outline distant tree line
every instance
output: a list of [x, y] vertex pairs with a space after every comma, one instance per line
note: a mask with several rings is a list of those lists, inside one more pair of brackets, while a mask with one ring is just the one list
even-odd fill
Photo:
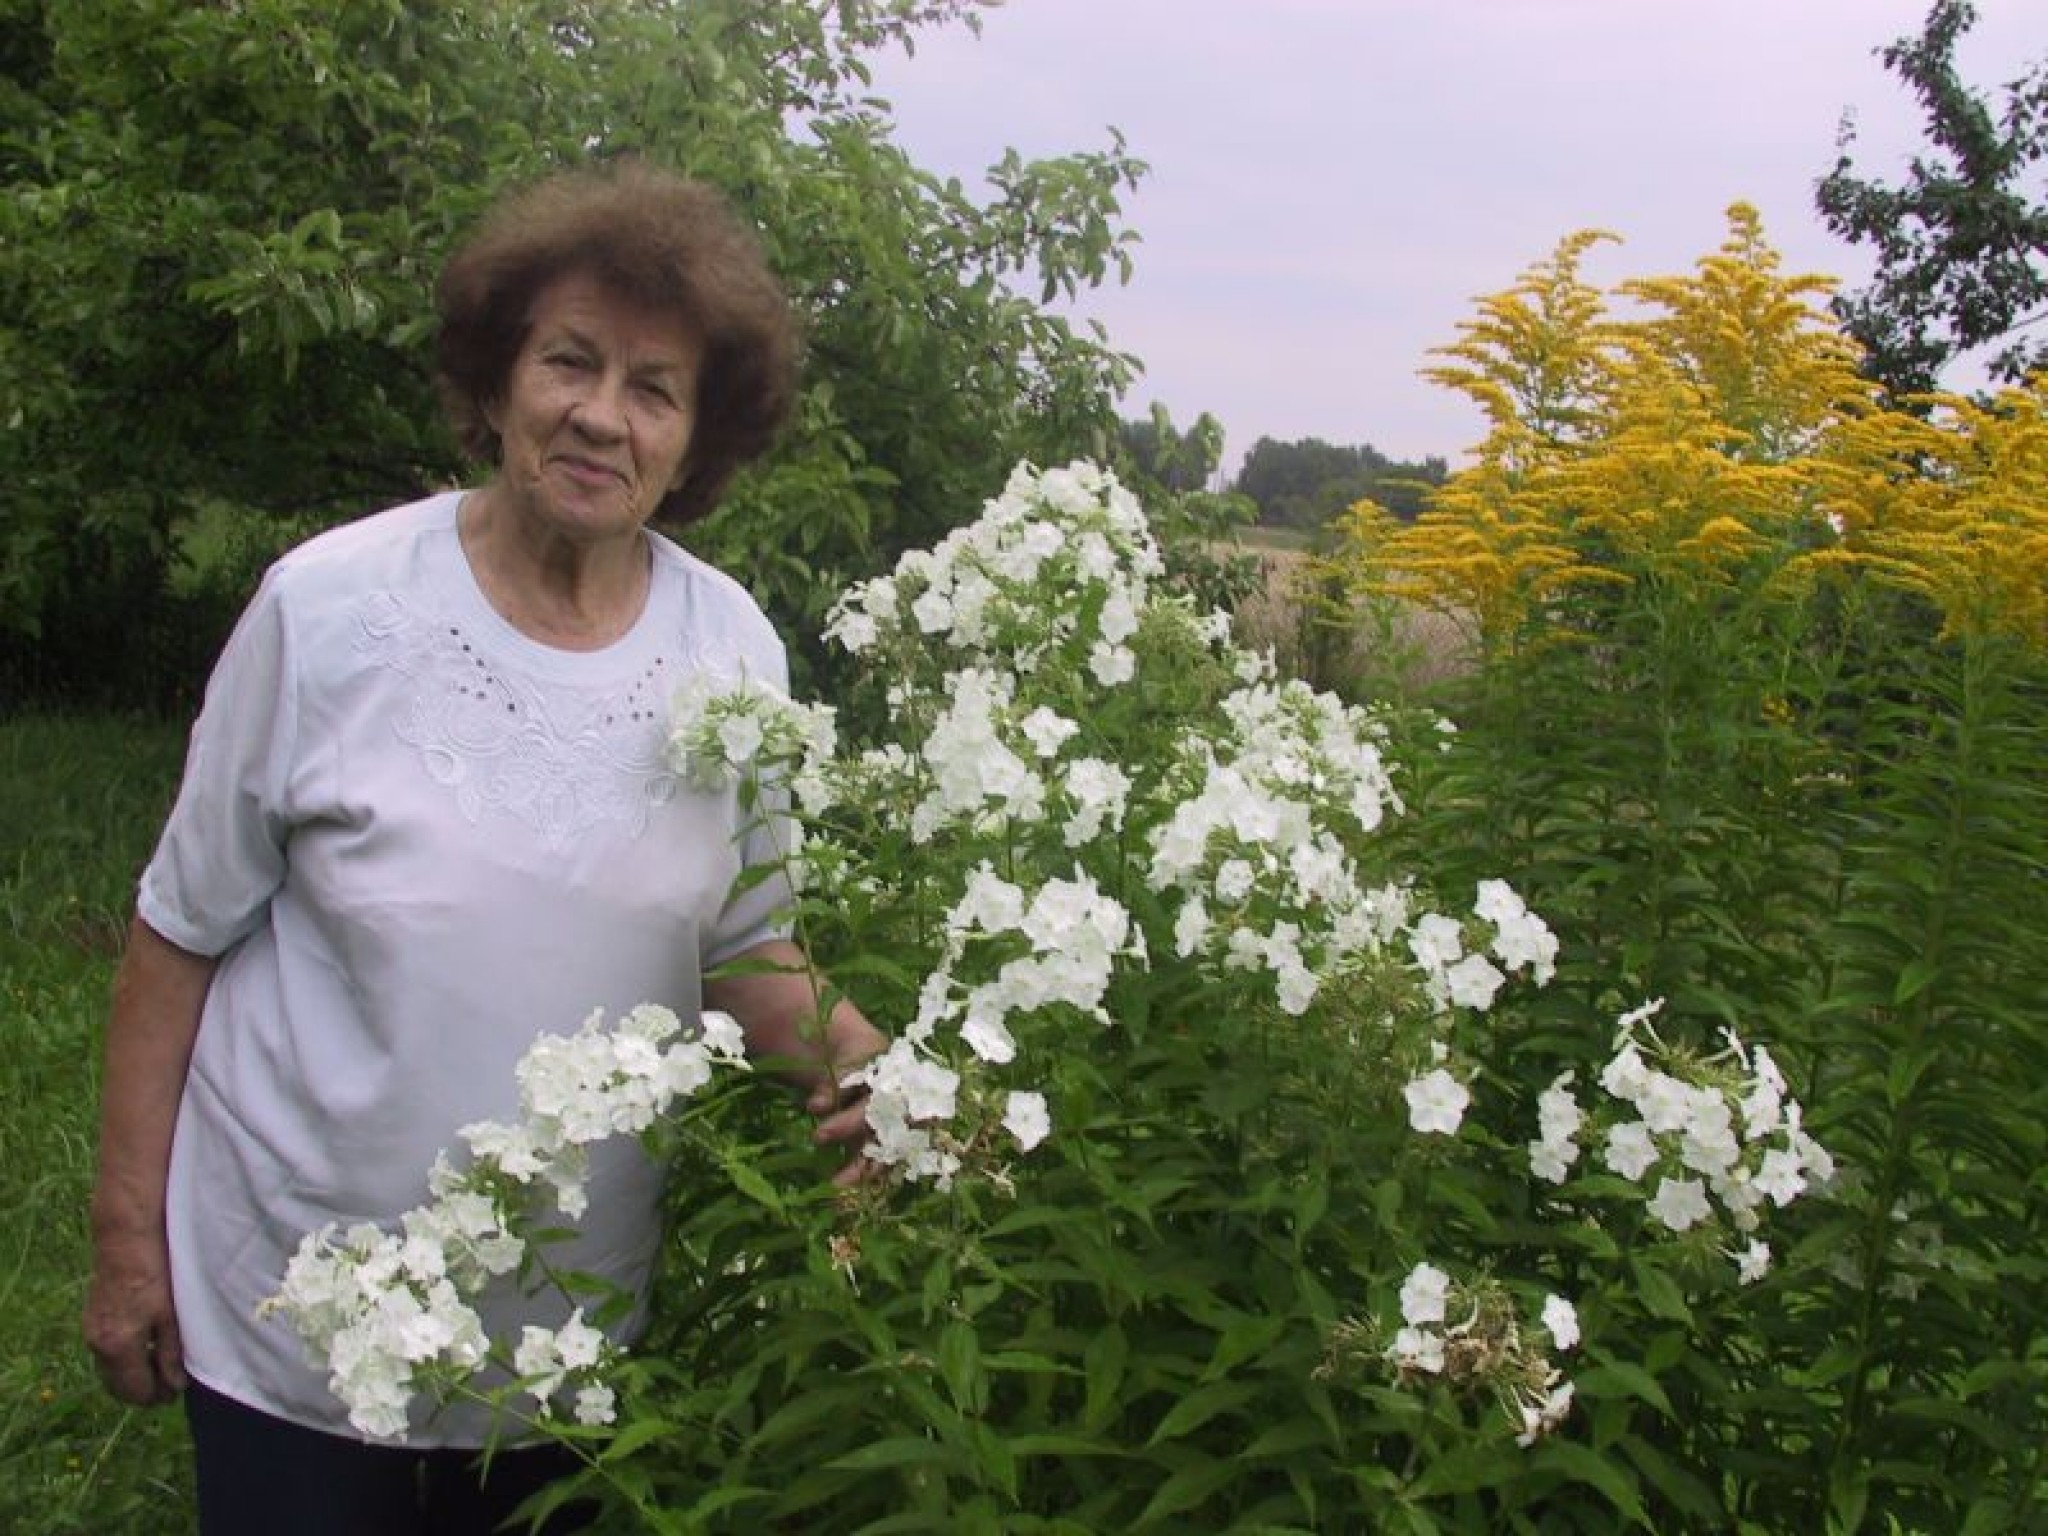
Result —
[[1334, 445], [1316, 437], [1283, 442], [1266, 436], [1258, 439], [1234, 478], [1223, 484], [1224, 429], [1214, 416], [1204, 411], [1185, 431], [1176, 428], [1166, 407], [1154, 403], [1146, 418], [1121, 422], [1122, 469], [1140, 489], [1177, 497], [1220, 496], [1237, 501], [1241, 520], [1264, 526], [1314, 531], [1361, 500], [1370, 499], [1402, 521], [1413, 521], [1430, 491], [1445, 480], [1449, 467], [1440, 456], [1413, 462], [1393, 460], [1370, 445]]
[[1313, 531], [1360, 501], [1370, 499], [1402, 521], [1413, 521], [1431, 490], [1444, 482], [1449, 469], [1444, 458], [1433, 456], [1414, 462], [1392, 459], [1368, 444], [1336, 445], [1314, 437], [1285, 442], [1262, 436], [1251, 448], [1233, 483], [1233, 490], [1257, 504], [1259, 525]]

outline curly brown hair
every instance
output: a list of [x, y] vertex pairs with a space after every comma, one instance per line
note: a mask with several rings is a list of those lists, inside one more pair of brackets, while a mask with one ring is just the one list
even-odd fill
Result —
[[656, 515], [674, 524], [695, 521], [712, 511], [739, 467], [767, 450], [791, 410], [796, 390], [797, 327], [783, 288], [768, 266], [759, 241], [718, 190], [637, 160], [556, 172], [501, 199], [448, 261], [435, 288], [440, 322], [434, 359], [444, 404], [464, 451], [483, 461], [496, 461], [500, 439], [486, 418], [486, 408], [500, 399], [531, 327], [531, 303], [546, 285], [571, 271], [589, 275], [625, 299], [679, 315], [704, 341], [704, 359], [698, 385], [698, 410], [683, 481], [660, 502]]

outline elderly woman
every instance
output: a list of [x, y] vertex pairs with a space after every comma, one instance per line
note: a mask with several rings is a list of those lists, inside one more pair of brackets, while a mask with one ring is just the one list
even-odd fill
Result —
[[[678, 682], [701, 671], [786, 681], [782, 646], [743, 589], [648, 527], [709, 512], [737, 467], [768, 445], [793, 396], [793, 325], [756, 243], [707, 188], [633, 165], [557, 175], [504, 203], [448, 265], [439, 287], [441, 376], [457, 430], [495, 471], [481, 488], [437, 494], [320, 535], [276, 563], [226, 646], [194, 729], [182, 789], [141, 887], [109, 1025], [87, 1337], [113, 1394], [138, 1405], [184, 1395], [195, 1447], [204, 1532], [485, 1532], [561, 1465], [550, 1448], [473, 1455], [502, 1432], [476, 1404], [418, 1417], [401, 1447], [362, 1444], [287, 1327], [256, 1316], [302, 1234], [328, 1223], [389, 1222], [424, 1198], [427, 1168], [467, 1122], [514, 1117], [516, 1062], [537, 1035], [643, 1002], [730, 1011], [760, 1056], [809, 1063], [817, 1139], [845, 1147], [853, 1177], [866, 1127], [858, 1102], [841, 1103], [837, 1073], [879, 1049], [876, 1032], [844, 1002], [818, 1028], [816, 996], [776, 915], [783, 895], [771, 881], [728, 900], [737, 871], [758, 852], [734, 797], [681, 781], [664, 760], [664, 707]], [[658, 1241], [659, 1172], [635, 1145], [617, 1145], [593, 1166], [589, 1217], [562, 1261], [644, 1297]], [[568, 1303], [512, 1295], [494, 1323], [561, 1322]], [[704, 979], [738, 957], [782, 963]]]

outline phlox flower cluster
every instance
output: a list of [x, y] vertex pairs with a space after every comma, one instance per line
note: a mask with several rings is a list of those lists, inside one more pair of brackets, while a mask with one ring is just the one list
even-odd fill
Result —
[[1541, 1179], [1562, 1185], [1585, 1153], [1593, 1149], [1605, 1169], [1647, 1190], [1646, 1210], [1672, 1234], [1725, 1226], [1746, 1242], [1731, 1254], [1745, 1283], [1761, 1277], [1769, 1267], [1770, 1247], [1757, 1235], [1765, 1208], [1785, 1205], [1834, 1176], [1833, 1158], [1802, 1127], [1802, 1111], [1767, 1049], [1747, 1046], [1728, 1030], [1723, 1051], [1702, 1058], [1666, 1045], [1649, 1025], [1662, 1006], [1660, 999], [1621, 1018], [1613, 1055], [1597, 1077], [1604, 1098], [1590, 1114], [1573, 1092], [1575, 1073], [1564, 1073], [1538, 1098], [1539, 1133], [1528, 1149], [1532, 1171]]
[[[1425, 913], [1402, 924], [1408, 951], [1425, 997], [1440, 1014], [1458, 1007], [1478, 1012], [1490, 1008], [1511, 974], [1525, 973], [1535, 985], [1546, 985], [1555, 974], [1556, 939], [1542, 919], [1528, 910], [1521, 897], [1502, 879], [1479, 881], [1473, 921], [1463, 923], [1442, 913]], [[1432, 1041], [1430, 1069], [1406, 1083], [1403, 1092], [1411, 1129], [1421, 1134], [1455, 1135], [1471, 1102], [1470, 1090], [1444, 1064], [1449, 1052], [1441, 1041]]]
[[1481, 880], [1473, 911], [1480, 924], [1469, 925], [1442, 913], [1424, 913], [1407, 927], [1407, 944], [1427, 997], [1440, 1012], [1457, 1007], [1480, 1011], [1490, 1008], [1510, 975], [1526, 973], [1535, 985], [1546, 985], [1554, 976], [1557, 941], [1542, 919], [1533, 913], [1505, 880]]
[[1165, 565], [1140, 506], [1114, 479], [1090, 464], [1040, 472], [1022, 465], [974, 523], [951, 532], [931, 550], [907, 552], [891, 573], [849, 588], [833, 609], [826, 636], [880, 666], [904, 657], [912, 679], [926, 675], [935, 656], [946, 668], [937, 683], [902, 682], [890, 698], [898, 724], [916, 723], [909, 828], [914, 841], [926, 845], [950, 830], [991, 836], [1059, 814], [1066, 846], [1075, 848], [1120, 825], [1131, 786], [1121, 767], [1069, 745], [1081, 735], [1080, 724], [1047, 705], [1019, 707], [1018, 694], [1046, 674], [1083, 676], [1099, 689], [1128, 685], [1136, 675], [1135, 639], [1142, 617], [1155, 606], [1154, 584]]
[[1488, 1276], [1462, 1282], [1426, 1260], [1413, 1266], [1399, 1288], [1400, 1323], [1389, 1333], [1374, 1321], [1342, 1323], [1332, 1330], [1323, 1375], [1353, 1369], [1386, 1371], [1401, 1384], [1440, 1383], [1461, 1395], [1492, 1395], [1516, 1431], [1517, 1444], [1526, 1447], [1563, 1424], [1575, 1392], [1551, 1356], [1576, 1348], [1580, 1337], [1578, 1314], [1571, 1301], [1554, 1293], [1545, 1296], [1536, 1326], [1525, 1325], [1515, 1299], [1504, 1285]]
[[890, 574], [849, 588], [830, 614], [825, 635], [857, 656], [910, 644], [944, 651], [962, 665], [985, 661], [1024, 675], [1035, 672], [1050, 656], [1076, 646], [1096, 684], [1108, 688], [1130, 681], [1135, 665], [1129, 645], [1164, 561], [1138, 501], [1110, 475], [1090, 463], [1043, 471], [1021, 464], [975, 522], [952, 531], [929, 551], [909, 551]]
[[[1144, 959], [1142, 942], [1125, 908], [1101, 891], [1085, 872], [1046, 881], [1028, 893], [984, 864], [971, 873], [964, 893], [945, 918], [943, 959], [924, 981], [916, 1016], [883, 1055], [850, 1078], [869, 1087], [868, 1120], [876, 1136], [868, 1156], [911, 1177], [946, 1183], [960, 1167], [956, 1139], [940, 1127], [959, 1112], [961, 1077], [932, 1050], [942, 1030], [962, 1042], [976, 1063], [999, 1066], [1011, 1064], [1019, 1049], [1009, 1021], [1055, 1007], [1070, 1009], [1110, 1026], [1103, 1004], [1119, 958]], [[1032, 1089], [1007, 1093], [1001, 1119], [1021, 1150], [1030, 1150], [1051, 1131], [1045, 1096]], [[959, 974], [970, 954], [979, 962], [967, 978]]]
[[[1366, 879], [1359, 860], [1385, 821], [1403, 810], [1377, 717], [1276, 672], [1271, 659], [1234, 646], [1227, 615], [1200, 616], [1159, 584], [1163, 563], [1137, 503], [1101, 469], [1078, 463], [1055, 471], [1020, 467], [977, 521], [841, 597], [827, 634], [886, 673], [893, 742], [828, 764], [820, 803], [863, 808], [947, 882], [933, 892], [948, 914], [910, 1027], [866, 1073], [875, 1157], [908, 1177], [949, 1182], [1012, 1102], [989, 1083], [1022, 1072], [1019, 1022], [1055, 1008], [1100, 1019], [1116, 974], [1175, 963], [1226, 995], [1243, 996], [1247, 977], [1285, 1014], [1305, 1015], [1329, 987], [1402, 972], [1436, 1013], [1488, 1008], [1512, 974], [1548, 981], [1557, 943], [1503, 880], [1484, 881], [1470, 919], [1416, 911], [1408, 887]], [[1212, 668], [1206, 704], [1135, 735], [1096, 700], [1127, 685], [1177, 683], [1190, 655]], [[1417, 1128], [1455, 1132], [1471, 1095], [1442, 1066], [1409, 1087]], [[1110, 892], [1136, 880], [1155, 898], [1137, 904], [1156, 933]]]
[[[363, 1435], [388, 1440], [406, 1432], [410, 1404], [428, 1378], [468, 1379], [505, 1351], [485, 1334], [475, 1303], [492, 1283], [522, 1272], [531, 1254], [526, 1237], [543, 1191], [556, 1211], [572, 1220], [584, 1213], [588, 1146], [614, 1136], [645, 1133], [677, 1102], [708, 1085], [717, 1066], [745, 1066], [742, 1035], [730, 1016], [707, 1012], [693, 1035], [669, 1009], [643, 1004], [610, 1028], [593, 1012], [575, 1035], [540, 1037], [518, 1065], [520, 1116], [517, 1123], [477, 1122], [459, 1130], [470, 1156], [460, 1169], [441, 1156], [428, 1176], [429, 1201], [404, 1213], [395, 1232], [364, 1223], [339, 1232], [332, 1224], [305, 1236], [263, 1312], [283, 1318], [296, 1332]], [[579, 1309], [557, 1331], [528, 1326], [510, 1361], [542, 1418], [550, 1416], [558, 1392], [574, 1387], [573, 1414], [583, 1424], [609, 1423], [614, 1403], [601, 1378], [615, 1351], [604, 1335], [583, 1322]]]
[[473, 1289], [456, 1284], [444, 1236], [484, 1257], [486, 1276], [516, 1267], [526, 1248], [487, 1196], [456, 1211], [430, 1207], [407, 1213], [403, 1232], [393, 1233], [362, 1223], [341, 1232], [331, 1225], [304, 1238], [287, 1269], [281, 1291], [265, 1306], [284, 1315], [328, 1371], [328, 1387], [348, 1406], [350, 1422], [368, 1438], [395, 1438], [405, 1433], [417, 1374], [437, 1366], [468, 1372], [483, 1366], [490, 1349], [478, 1314], [469, 1304]]
[[751, 677], [729, 678], [706, 669], [693, 672], [675, 691], [670, 704], [668, 751], [672, 765], [700, 788], [719, 788], [774, 769], [808, 784], [815, 776], [817, 767], [832, 756], [837, 739], [834, 709], [795, 701], [771, 685]]
[[1402, 807], [1381, 753], [1383, 732], [1367, 713], [1297, 681], [1275, 682], [1259, 667], [1248, 667], [1249, 681], [1221, 701], [1222, 729], [1187, 742], [1176, 777], [1191, 783], [1191, 792], [1166, 807], [1149, 834], [1146, 879], [1152, 889], [1179, 899], [1173, 942], [1179, 956], [1211, 958], [1232, 969], [1271, 972], [1277, 1004], [1290, 1015], [1305, 1013], [1326, 981], [1381, 949], [1388, 935], [1387, 894], [1365, 889], [1350, 850]]

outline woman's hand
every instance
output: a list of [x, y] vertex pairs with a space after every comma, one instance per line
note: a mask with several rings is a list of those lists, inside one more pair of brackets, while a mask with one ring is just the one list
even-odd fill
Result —
[[841, 1088], [829, 1080], [817, 1086], [809, 1098], [807, 1109], [818, 1121], [812, 1137], [820, 1146], [844, 1146], [848, 1153], [846, 1164], [834, 1175], [833, 1183], [841, 1187], [851, 1187], [863, 1181], [877, 1165], [865, 1156], [864, 1149], [873, 1136], [866, 1117], [867, 1094], [864, 1086]]
[[868, 1177], [876, 1165], [863, 1154], [872, 1134], [866, 1119], [866, 1088], [845, 1083], [845, 1076], [887, 1048], [887, 1041], [852, 1003], [841, 997], [833, 1004], [820, 1038], [817, 1022], [822, 982], [799, 947], [780, 939], [749, 950], [730, 974], [706, 981], [705, 1005], [730, 1014], [740, 1024], [752, 1056], [796, 1069], [807, 1090], [806, 1109], [819, 1121], [812, 1134], [817, 1145], [845, 1147], [848, 1161], [834, 1175], [834, 1184], [848, 1188]]
[[173, 1400], [185, 1388], [186, 1377], [170, 1282], [167, 1245], [160, 1232], [154, 1235], [108, 1235], [96, 1239], [93, 1271], [83, 1317], [83, 1331], [107, 1390], [120, 1401], [148, 1407]]

